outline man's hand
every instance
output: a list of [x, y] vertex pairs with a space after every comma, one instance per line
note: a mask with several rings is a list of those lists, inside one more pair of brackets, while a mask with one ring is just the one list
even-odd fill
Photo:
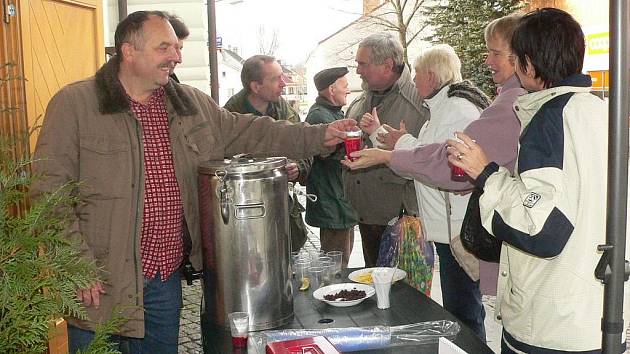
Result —
[[383, 127], [388, 133], [378, 133], [377, 140], [382, 144], [382, 148], [389, 150], [393, 150], [397, 141], [401, 138], [400, 137], [408, 133], [406, 129], [406, 125], [404, 121], [401, 121], [399, 127], [401, 128], [397, 130], [386, 124], [383, 125]]
[[359, 122], [359, 126], [361, 130], [369, 135], [373, 134], [381, 125], [376, 108], [372, 108], [372, 113], [365, 113]]
[[[392, 152], [390, 151], [374, 148], [368, 148], [370, 149], [365, 149], [351, 153], [350, 156], [346, 156], [346, 159], [342, 160], [341, 163], [352, 170], [361, 169], [381, 164], [388, 164], [391, 160]], [[354, 161], [350, 161], [349, 157], [354, 158]]]
[[342, 119], [328, 124], [325, 134], [324, 141], [324, 146], [334, 146], [340, 143], [345, 139], [346, 135], [346, 131], [350, 130], [354, 127], [356, 127], [357, 123], [354, 119]]
[[285, 167], [287, 174], [288, 180], [289, 182], [293, 182], [297, 180], [299, 176], [299, 169], [296, 163], [292, 162], [290, 162], [285, 165]]
[[105, 291], [101, 282], [97, 282], [89, 288], [79, 289], [77, 291], [77, 296], [78, 300], [82, 302], [86, 308], [87, 307], [94, 306], [94, 308], [98, 309], [100, 305], [100, 294], [105, 294]]

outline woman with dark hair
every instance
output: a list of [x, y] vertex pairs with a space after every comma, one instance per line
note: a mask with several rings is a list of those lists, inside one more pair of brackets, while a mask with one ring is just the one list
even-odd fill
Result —
[[591, 77], [581, 74], [585, 48], [584, 36], [579, 24], [563, 10], [546, 8], [528, 13], [521, 21], [512, 38], [512, 46], [516, 59], [516, 71], [524, 88], [531, 93], [518, 98], [514, 107], [522, 126], [516, 175], [488, 159], [480, 146], [466, 134], [457, 134], [463, 143], [449, 139], [449, 161], [464, 170], [484, 192], [480, 199], [481, 218], [485, 228], [503, 242], [497, 302], [497, 313], [503, 324], [502, 353], [599, 353], [601, 346], [601, 325], [603, 302], [603, 284], [592, 274], [600, 257], [596, 246], [605, 243], [606, 223], [607, 141], [608, 128], [607, 109], [603, 101], [590, 93]]

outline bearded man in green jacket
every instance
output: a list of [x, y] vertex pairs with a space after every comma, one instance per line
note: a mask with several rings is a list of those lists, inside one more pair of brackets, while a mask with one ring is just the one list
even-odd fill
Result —
[[[265, 55], [255, 55], [245, 60], [241, 73], [241, 81], [243, 85], [243, 89], [229, 99], [224, 108], [231, 112], [247, 114], [252, 114], [256, 116], [269, 116], [277, 120], [285, 120], [295, 123], [300, 123], [300, 116], [281, 95], [286, 84], [282, 68], [274, 57]], [[289, 205], [292, 246], [292, 252], [300, 249], [306, 240], [306, 229], [301, 213], [304, 209], [294, 196]], [[289, 182], [296, 182], [305, 183], [312, 164], [312, 158], [298, 160], [290, 160], [286, 167]]]

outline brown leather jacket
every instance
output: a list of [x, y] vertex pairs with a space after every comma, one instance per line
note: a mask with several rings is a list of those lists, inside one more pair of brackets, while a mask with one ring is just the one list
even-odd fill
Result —
[[[68, 181], [82, 181], [76, 192], [85, 201], [74, 209], [75, 218], [70, 226], [69, 237], [78, 242], [83, 255], [103, 267], [106, 294], [102, 295], [99, 309], [87, 308], [89, 321], [70, 319], [71, 323], [85, 329], [94, 329], [95, 324], [110, 317], [114, 306], [133, 305], [123, 314], [130, 319], [121, 331], [122, 336], [144, 337], [143, 313], [141, 309], [143, 279], [140, 252], [140, 239], [144, 194], [144, 177], [142, 135], [140, 125], [130, 110], [124, 89], [117, 78], [118, 70], [117, 60], [113, 59], [99, 70], [95, 77], [66, 86], [53, 97], [48, 106], [41, 133], [36, 146], [34, 172], [45, 176], [32, 187], [35, 196], [42, 191], [48, 191]], [[200, 162], [227, 157], [239, 153], [250, 153], [256, 156], [285, 156], [295, 159], [303, 158], [329, 151], [322, 145], [326, 126], [311, 126], [249, 115], [235, 114], [221, 108], [209, 97], [200, 91], [171, 81], [165, 87], [172, 150], [176, 175], [180, 187], [186, 225], [191, 237], [191, 261], [197, 270], [201, 268], [201, 244], [199, 227], [197, 169]]]

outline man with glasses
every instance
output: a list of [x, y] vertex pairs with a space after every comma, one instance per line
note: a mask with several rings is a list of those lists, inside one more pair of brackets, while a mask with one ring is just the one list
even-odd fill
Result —
[[[358, 120], [377, 112], [381, 122], [392, 127], [399, 127], [403, 120], [409, 133], [417, 136], [421, 127], [428, 118], [428, 110], [422, 106], [423, 102], [416, 91], [408, 68], [403, 59], [403, 49], [399, 41], [391, 33], [379, 33], [368, 36], [360, 43], [356, 55], [357, 67], [356, 71], [363, 81], [364, 92], [351, 103], [347, 111], [346, 117]], [[411, 215], [417, 215], [418, 211], [413, 180], [408, 180], [395, 174], [384, 165], [370, 169], [354, 171], [343, 170], [343, 179], [345, 195], [358, 214], [365, 267], [372, 267], [376, 265], [382, 235], [389, 221], [399, 215], [402, 207]], [[370, 147], [372, 143], [367, 134], [363, 134], [363, 143]]]

